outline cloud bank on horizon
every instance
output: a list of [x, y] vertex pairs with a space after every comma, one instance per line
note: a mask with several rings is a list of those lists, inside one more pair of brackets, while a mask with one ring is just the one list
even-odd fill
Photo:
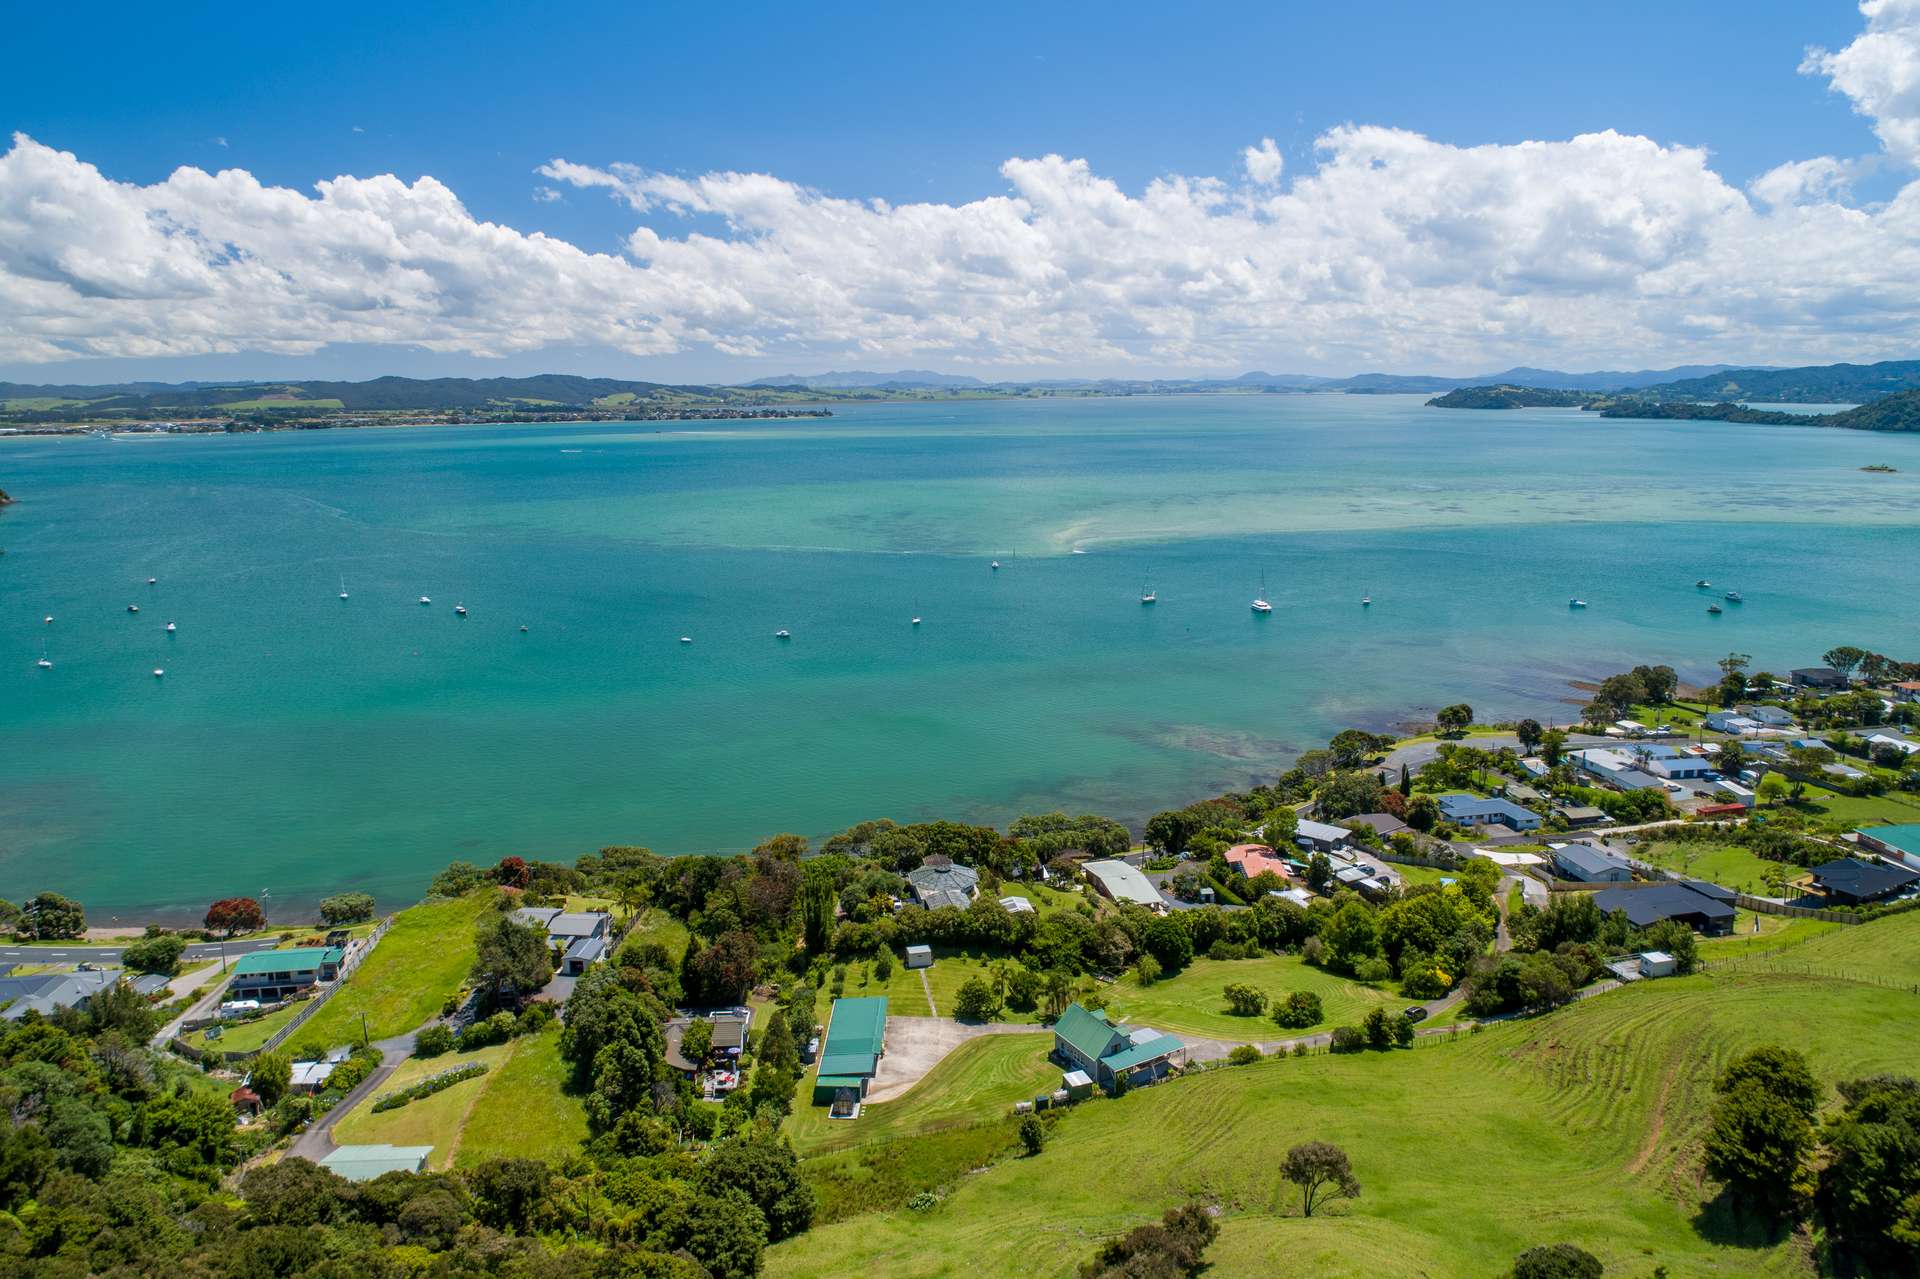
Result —
[[1164, 177], [1137, 194], [1058, 154], [1005, 162], [1008, 193], [963, 204], [892, 204], [829, 196], [767, 174], [716, 172], [690, 177], [557, 158], [539, 168], [537, 199], [600, 191], [660, 224], [695, 215], [725, 231], [634, 229], [620, 254], [591, 253], [561, 239], [476, 219], [441, 181], [345, 176], [316, 184], [314, 194], [263, 185], [246, 171], [181, 168], [152, 186], [114, 182], [81, 158], [18, 134], [0, 161], [0, 361], [259, 353], [302, 354], [343, 342], [499, 357], [558, 345], [603, 347], [626, 354], [934, 361], [990, 373], [996, 367], [1121, 371], [1131, 367], [1484, 367], [1509, 361], [1662, 364], [1739, 355], [1778, 361], [1911, 357], [1920, 336], [1920, 175], [1883, 203], [1855, 202], [1850, 182], [1874, 164], [1920, 171], [1920, 0], [1863, 0], [1864, 30], [1841, 50], [1810, 49], [1800, 69], [1849, 99], [1883, 146], [1877, 157], [1812, 157], [1779, 166], [1739, 189], [1713, 171], [1706, 151], [1608, 131], [1557, 141], [1458, 147], [1394, 128], [1346, 125], [1321, 136], [1311, 171], [1289, 173], [1271, 138], [1247, 147], [1232, 177]]

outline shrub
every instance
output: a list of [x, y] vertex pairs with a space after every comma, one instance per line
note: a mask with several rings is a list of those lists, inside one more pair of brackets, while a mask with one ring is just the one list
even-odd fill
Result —
[[1531, 1248], [1520, 1254], [1513, 1266], [1513, 1279], [1600, 1279], [1604, 1272], [1602, 1263], [1590, 1253], [1573, 1245], [1564, 1243]]
[[420, 1031], [416, 1036], [414, 1052], [416, 1056], [429, 1058], [445, 1054], [453, 1049], [455, 1040], [452, 1030], [443, 1024], [433, 1024]]
[[1028, 1114], [1021, 1121], [1018, 1127], [1018, 1134], [1026, 1155], [1030, 1157], [1039, 1154], [1044, 1146], [1047, 1135], [1046, 1125], [1037, 1115]]
[[1236, 1066], [1252, 1064], [1262, 1059], [1262, 1054], [1258, 1047], [1250, 1044], [1245, 1044], [1233, 1048], [1228, 1055], [1227, 1060], [1229, 1065]]
[[893, 952], [890, 947], [883, 947], [876, 957], [873, 967], [873, 974], [876, 980], [882, 983], [888, 982], [892, 977], [895, 967]]
[[1291, 1051], [1291, 1055], [1295, 1057], [1305, 1057], [1309, 1055], [1309, 1047], [1304, 1043], [1296, 1043]]
[[1364, 1016], [1361, 1027], [1366, 1037], [1368, 1047], [1377, 1050], [1384, 1050], [1393, 1046], [1394, 1033], [1391, 1023], [1394, 1019], [1384, 1008], [1376, 1007], [1369, 1010]]
[[910, 1198], [907, 1203], [908, 1209], [916, 1211], [927, 1211], [937, 1206], [940, 1202], [938, 1197], [931, 1191], [922, 1190]]
[[1261, 1015], [1266, 1009], [1268, 1000], [1265, 994], [1253, 986], [1243, 983], [1232, 983], [1225, 986], [1223, 994], [1231, 1015], [1252, 1017]]
[[1330, 1051], [1337, 1053], [1348, 1053], [1362, 1051], [1367, 1045], [1367, 1037], [1361, 1028], [1353, 1026], [1342, 1026], [1334, 1029], [1331, 1038]]
[[1379, 982], [1387, 980], [1392, 974], [1391, 966], [1383, 956], [1366, 956], [1353, 963], [1353, 973], [1357, 980], [1364, 982]]
[[515, 1014], [503, 1011], [471, 1024], [459, 1035], [459, 1046], [463, 1052], [504, 1043], [515, 1035], [518, 1023]]
[[1134, 970], [1138, 985], [1148, 986], [1159, 980], [1163, 973], [1162, 965], [1151, 954], [1143, 954], [1136, 964]]
[[1322, 1021], [1324, 1016], [1322, 1002], [1317, 994], [1309, 991], [1295, 991], [1274, 1002], [1272, 1016], [1277, 1025], [1289, 1029], [1303, 1029], [1316, 1025]]
[[963, 983], [957, 995], [955, 1005], [955, 1017], [964, 1020], [989, 1021], [998, 1016], [1001, 1010], [1000, 999], [994, 988], [977, 974]]
[[488, 1068], [484, 1063], [472, 1063], [439, 1073], [400, 1091], [383, 1095], [373, 1103], [371, 1110], [376, 1113], [401, 1107], [434, 1094], [465, 1080], [487, 1074]]
[[1302, 943], [1301, 953], [1303, 960], [1310, 965], [1319, 966], [1323, 964], [1325, 957], [1325, 945], [1318, 936], [1310, 936]]
[[1413, 1022], [1403, 1015], [1391, 1019], [1393, 1024], [1393, 1038], [1397, 1047], [1411, 1047], [1415, 1038], [1415, 1027]]
[[178, 973], [182, 954], [186, 944], [184, 939], [176, 934], [162, 934], [134, 942], [125, 948], [122, 955], [122, 964], [131, 971], [172, 976]]
[[361, 892], [350, 892], [327, 897], [319, 905], [319, 916], [322, 922], [332, 926], [340, 926], [371, 919], [374, 913], [375, 903], [371, 895]]

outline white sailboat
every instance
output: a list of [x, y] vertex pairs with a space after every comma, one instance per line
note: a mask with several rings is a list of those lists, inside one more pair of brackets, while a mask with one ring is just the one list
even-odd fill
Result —
[[1150, 605], [1155, 603], [1157, 599], [1157, 593], [1149, 588], [1149, 583], [1143, 582], [1142, 593], [1139, 601], [1144, 605]]
[[463, 617], [467, 616], [467, 611], [463, 604], [456, 603], [454, 610], [457, 616]]
[[917, 627], [921, 625], [922, 618], [919, 613], [917, 598], [915, 598], [913, 606], [913, 614], [911, 618], [911, 625]]
[[1264, 570], [1261, 576], [1261, 587], [1259, 596], [1252, 601], [1251, 607], [1254, 612], [1260, 614], [1269, 614], [1272, 610], [1271, 604], [1265, 599], [1266, 591], [1264, 575]]
[[173, 621], [169, 621], [165, 627], [165, 631], [170, 634], [177, 632], [177, 626]]
[[344, 577], [342, 577], [340, 583], [340, 588], [338, 597], [342, 600], [348, 600], [349, 594], [344, 583]]
[[784, 628], [775, 631], [775, 638], [783, 640], [789, 639], [791, 634], [788, 629]]
[[46, 646], [43, 640], [43, 652], [42, 657], [38, 660], [37, 665], [40, 669], [51, 669], [53, 664], [46, 654]]
[[990, 568], [994, 571], [998, 571], [1001, 567], [1000, 563], [996, 558], [990, 562]]
[[429, 596], [423, 594], [419, 599], [419, 603], [423, 606], [431, 605], [431, 600]]

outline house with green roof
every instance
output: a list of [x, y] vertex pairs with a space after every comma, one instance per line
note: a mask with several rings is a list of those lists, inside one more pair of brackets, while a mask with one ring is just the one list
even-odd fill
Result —
[[1075, 1002], [1070, 1004], [1055, 1023], [1055, 1057], [1070, 1073], [1083, 1072], [1089, 1080], [1111, 1091], [1155, 1081], [1164, 1077], [1185, 1059], [1186, 1047], [1176, 1036], [1148, 1027], [1134, 1027], [1115, 1023]]
[[320, 1161], [320, 1166], [328, 1169], [350, 1181], [359, 1182], [372, 1180], [391, 1172], [423, 1173], [434, 1148], [430, 1146], [397, 1146], [386, 1143], [365, 1145], [350, 1145], [338, 1147]]
[[234, 965], [232, 982], [226, 997], [230, 1000], [254, 999], [264, 1003], [277, 1002], [339, 977], [345, 951], [341, 947], [311, 946], [252, 952], [240, 958]]
[[834, 1116], [853, 1118], [884, 1053], [888, 1000], [884, 997], [856, 997], [835, 1000], [831, 1008], [826, 1036], [820, 1054], [812, 1101], [832, 1107]]
[[1860, 844], [1909, 869], [1920, 870], [1920, 823], [1907, 823], [1857, 829], [1855, 834]]

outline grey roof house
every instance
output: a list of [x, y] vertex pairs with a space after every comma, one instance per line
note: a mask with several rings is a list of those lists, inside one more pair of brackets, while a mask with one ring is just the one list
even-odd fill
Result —
[[1537, 830], [1543, 821], [1539, 815], [1508, 800], [1456, 794], [1439, 796], [1439, 805], [1447, 820], [1462, 825], [1501, 825], [1517, 831]]
[[1713, 935], [1730, 932], [1736, 914], [1732, 901], [1721, 898], [1728, 891], [1715, 885], [1689, 881], [1603, 889], [1593, 895], [1594, 903], [1604, 914], [1622, 910], [1633, 927], [1644, 928], [1667, 919], [1676, 919], [1698, 932]]
[[[6, 1005], [0, 1019], [16, 1021], [32, 1010], [47, 1016], [59, 1008], [80, 1007], [94, 994], [119, 980], [123, 974], [118, 970], [91, 970], [68, 973], [54, 973], [15, 977], [0, 977], [0, 1002]], [[167, 987], [168, 979], [160, 975], [143, 974], [129, 977], [130, 984], [137, 993], [147, 997]]]
[[1552, 859], [1556, 872], [1563, 878], [1580, 882], [1629, 882], [1634, 878], [1631, 866], [1627, 861], [1590, 844], [1570, 843], [1553, 848]]
[[973, 868], [954, 863], [944, 855], [935, 855], [925, 859], [921, 865], [906, 876], [917, 900], [928, 909], [948, 906], [965, 909], [978, 893], [979, 874]]

